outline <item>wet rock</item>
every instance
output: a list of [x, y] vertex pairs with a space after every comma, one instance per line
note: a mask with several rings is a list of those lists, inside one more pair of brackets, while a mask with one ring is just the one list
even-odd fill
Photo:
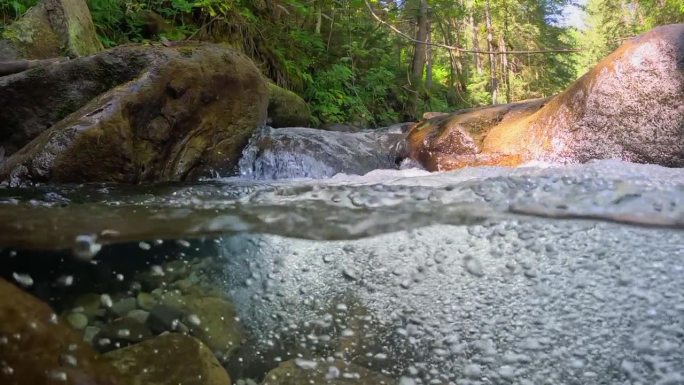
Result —
[[325, 124], [320, 128], [327, 131], [342, 132], [346, 132], [350, 133], [362, 131], [360, 130], [362, 129], [358, 127], [353, 125], [341, 123], [327, 123], [329, 124]]
[[144, 324], [146, 323], [150, 313], [148, 311], [139, 309], [136, 309], [131, 311], [126, 314], [126, 318], [129, 318], [135, 320], [140, 323]]
[[563, 92], [553, 98], [457, 112], [446, 117], [435, 117], [419, 123], [409, 135], [411, 156], [429, 170], [444, 170], [477, 165], [516, 165], [528, 160], [540, 160], [562, 162], [584, 162], [594, 159], [616, 158], [633, 162], [657, 164], [672, 167], [684, 167], [684, 107], [681, 102], [684, 98], [684, 23], [659, 27], [626, 42]]
[[109, 352], [105, 356], [111, 360], [113, 365], [122, 372], [133, 377], [133, 385], [168, 385], [173, 384], [194, 385], [224, 385], [231, 384], [230, 378], [209, 349], [199, 341], [189, 336], [173, 333], [168, 333], [135, 345]]
[[0, 280], [0, 338], [8, 343], [0, 343], [0, 353], [3, 369], [0, 373], [0, 383], [10, 385], [61, 384], [123, 385], [131, 383], [105, 360], [94, 352], [72, 329], [57, 318], [50, 307], [4, 280]]
[[[92, 56], [49, 67], [38, 68], [0, 80], [0, 103], [4, 106], [0, 120], [7, 122], [0, 129], [0, 137], [9, 138], [1, 143], [8, 154], [23, 146], [20, 151], [13, 153], [0, 168], [0, 178], [15, 183], [44, 181], [65, 182], [104, 181], [130, 183], [192, 179], [218, 172], [226, 174], [232, 173], [242, 149], [257, 126], [265, 122], [268, 96], [266, 83], [256, 66], [245, 56], [218, 44], [189, 44], [171, 47], [123, 46]], [[107, 68], [115, 68], [110, 76]]]
[[338, 173], [355, 174], [364, 174], [376, 169], [397, 168], [397, 161], [405, 156], [403, 150], [404, 134], [379, 130], [354, 133], [333, 132], [308, 128], [295, 127], [276, 129], [264, 127], [253, 136], [240, 161], [240, 172], [244, 175], [260, 179], [274, 179], [304, 177], [315, 178], [330, 177]]
[[136, 298], [128, 297], [114, 302], [109, 310], [118, 317], [122, 317], [132, 310], [136, 309], [137, 303]]
[[442, 114], [431, 116], [420, 122], [410, 131], [408, 138], [411, 158], [420, 162], [422, 166], [431, 171], [438, 171], [454, 169], [474, 165], [517, 165], [521, 160], [519, 156], [508, 156], [497, 153], [491, 154], [483, 152], [482, 148], [485, 137], [496, 125], [525, 118], [537, 111], [547, 103], [549, 99], [536, 99], [523, 102], [461, 110], [451, 114]]
[[83, 334], [83, 341], [84, 341], [92, 345], [95, 342], [95, 338], [100, 331], [101, 329], [98, 327], [92, 326], [88, 326], [84, 329]]
[[175, 331], [178, 327], [178, 323], [183, 319], [185, 312], [178, 308], [166, 305], [155, 305], [150, 311], [146, 324], [149, 329], [155, 333], [161, 333], [167, 331]]
[[90, 55], [99, 52], [104, 48], [97, 38], [95, 30], [89, 10], [85, 0], [43, 0], [29, 10], [23, 17], [8, 26], [2, 34], [0, 42], [0, 61], [23, 59], [44, 59], [67, 55], [73, 57]]
[[185, 325], [189, 326], [191, 334], [203, 342], [215, 353], [226, 357], [233, 353], [240, 346], [244, 334], [241, 326], [238, 320], [236, 311], [233, 304], [221, 298], [185, 296], [183, 299], [186, 315], [183, 320]]
[[393, 385], [398, 383], [393, 379], [360, 366], [346, 363], [340, 360], [330, 363], [324, 360], [317, 361], [309, 360], [296, 359], [284, 362], [274, 369], [267, 373], [262, 385], [290, 385], [313, 384], [328, 384], [332, 385], [345, 384], [374, 385]]
[[105, 311], [101, 307], [101, 297], [99, 294], [91, 293], [87, 293], [79, 296], [74, 302], [72, 308], [74, 312], [82, 313], [87, 316], [90, 321], [94, 319], [105, 315]]
[[307, 126], [311, 119], [311, 113], [308, 105], [302, 98], [293, 92], [280, 87], [272, 83], [268, 83], [269, 90], [268, 121], [269, 125], [275, 128], [286, 127], [298, 127]]
[[157, 304], [157, 300], [155, 299], [153, 295], [149, 294], [150, 293], [140, 292], [136, 297], [136, 303], [139, 308], [145, 310], [149, 311]]
[[152, 334], [149, 328], [144, 324], [134, 319], [125, 317], [113, 321], [107, 324], [103, 325], [99, 333], [95, 336], [96, 346], [100, 351], [109, 351], [113, 349], [130, 345], [151, 338]]
[[85, 329], [88, 325], [88, 318], [85, 314], [77, 312], [70, 312], [66, 317], [67, 322], [73, 329], [77, 330], [81, 330]]

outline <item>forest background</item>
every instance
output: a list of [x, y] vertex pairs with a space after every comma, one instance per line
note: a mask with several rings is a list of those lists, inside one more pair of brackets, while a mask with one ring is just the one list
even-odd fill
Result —
[[[550, 96], [560, 91], [627, 39], [659, 25], [684, 22], [684, 0], [87, 0], [99, 38], [106, 48], [128, 43], [189, 40], [226, 42], [251, 57], [273, 82], [302, 96], [311, 106], [314, 126], [343, 122], [362, 127], [376, 127], [419, 118], [425, 111], [452, 111], [463, 108]], [[27, 11], [38, 0], [0, 0], [0, 30]], [[567, 11], [572, 7], [583, 9], [582, 23], [568, 23]]]

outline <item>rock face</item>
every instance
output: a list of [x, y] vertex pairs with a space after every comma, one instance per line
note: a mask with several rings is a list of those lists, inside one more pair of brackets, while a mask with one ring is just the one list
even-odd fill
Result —
[[568, 162], [583, 162], [593, 159], [616, 158], [639, 163], [651, 163], [675, 167], [684, 167], [684, 55], [684, 23], [659, 27], [626, 42], [563, 92], [549, 100], [540, 100], [459, 112], [446, 117], [436, 117], [420, 123], [409, 135], [411, 155], [429, 170], [446, 170], [472, 165], [494, 164], [503, 165], [515, 165], [528, 160], [542, 160]]
[[445, 114], [433, 115], [417, 124], [409, 134], [410, 157], [418, 161], [427, 169], [433, 171], [438, 171], [454, 169], [472, 165], [515, 165], [521, 162], [522, 158], [519, 154], [483, 153], [483, 142], [491, 130], [498, 125], [505, 125], [530, 116], [544, 106], [548, 99], [533, 100], [509, 104], [461, 110], [451, 114]]
[[190, 44], [172, 48], [160, 47], [124, 46], [90, 57], [48, 67], [34, 69], [0, 79], [0, 102], [4, 106], [1, 119], [9, 123], [1, 125], [0, 136], [10, 138], [3, 145], [10, 151], [33, 139], [0, 165], [0, 179], [9, 179], [13, 184], [24, 181], [85, 182], [101, 181], [132, 183], [191, 179], [214, 172], [231, 173], [253, 130], [265, 121], [268, 98], [266, 83], [256, 67], [248, 58], [222, 46], [209, 44]]
[[112, 360], [112, 364], [122, 372], [133, 377], [132, 384], [137, 385], [165, 385], [169, 384], [198, 385], [226, 385], [232, 383], [229, 376], [213, 355], [211, 351], [199, 341], [191, 337], [174, 333], [168, 333], [135, 345], [109, 352], [105, 356]]
[[0, 278], [0, 339], [8, 342], [0, 344], [0, 383], [10, 385], [65, 384], [118, 385], [130, 384], [126, 377], [121, 375], [118, 371], [86, 345], [78, 335], [67, 326], [62, 323], [48, 306], [37, 299]]
[[280, 87], [269, 82], [269, 100], [268, 113], [269, 125], [274, 128], [287, 127], [298, 127], [307, 126], [311, 119], [311, 113], [309, 108], [305, 101], [295, 93]]
[[3, 33], [0, 42], [0, 61], [19, 59], [43, 59], [61, 56], [77, 57], [91, 55], [102, 50], [102, 45], [97, 38], [91, 16], [85, 0], [42, 0], [39, 4], [30, 9], [23, 17], [10, 25]]
[[316, 178], [330, 177], [338, 173], [361, 174], [380, 168], [397, 168], [397, 161], [405, 157], [404, 148], [405, 135], [399, 128], [385, 129], [355, 133], [336, 132], [297, 127], [274, 129], [265, 127], [252, 138], [240, 161], [240, 173], [258, 179], [275, 179], [305, 177]]

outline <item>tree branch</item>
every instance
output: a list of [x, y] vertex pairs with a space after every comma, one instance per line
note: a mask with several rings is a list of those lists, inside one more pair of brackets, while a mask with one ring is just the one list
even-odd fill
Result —
[[[364, 0], [365, 3], [372, 16], [380, 23], [384, 25], [397, 34], [406, 39], [415, 43], [425, 44], [446, 49], [465, 53], [488, 54], [501, 55], [505, 53], [496, 51], [488, 51], [464, 49], [459, 47], [439, 43], [420, 41], [404, 33], [391, 24], [381, 19], [374, 11], [368, 0]], [[558, 53], [574, 53], [582, 51], [581, 49], [545, 49], [543, 50], [530, 50], [518, 51], [516, 50], [506, 51], [505, 54], [535, 54]]]

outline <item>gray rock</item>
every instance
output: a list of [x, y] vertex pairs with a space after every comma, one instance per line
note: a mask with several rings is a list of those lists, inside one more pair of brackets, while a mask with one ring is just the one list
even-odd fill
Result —
[[243, 156], [239, 163], [240, 171], [243, 175], [259, 179], [308, 178], [319, 178], [330, 177], [338, 173], [355, 174], [364, 174], [376, 169], [398, 169], [397, 161], [405, 158], [405, 134], [392, 131], [374, 130], [353, 133], [328, 131], [309, 128], [295, 127], [275, 129], [264, 127], [251, 138], [248, 146], [243, 152]]
[[146, 325], [153, 333], [161, 333], [167, 331], [175, 331], [179, 326], [180, 321], [184, 318], [185, 312], [178, 308], [166, 305], [155, 305], [150, 311], [149, 317], [147, 318]]
[[135, 310], [137, 305], [136, 298], [128, 297], [115, 302], [114, 302], [110, 309], [112, 313], [119, 317], [123, 316], [129, 313], [130, 311]]
[[148, 318], [150, 313], [148, 311], [139, 309], [134, 309], [126, 314], [126, 318], [127, 318], [133, 319], [143, 324], [145, 324]]
[[93, 326], [87, 326], [84, 331], [83, 338], [84, 341], [89, 343], [92, 344], [95, 340], [95, 338], [100, 331], [101, 330], [99, 327]]

